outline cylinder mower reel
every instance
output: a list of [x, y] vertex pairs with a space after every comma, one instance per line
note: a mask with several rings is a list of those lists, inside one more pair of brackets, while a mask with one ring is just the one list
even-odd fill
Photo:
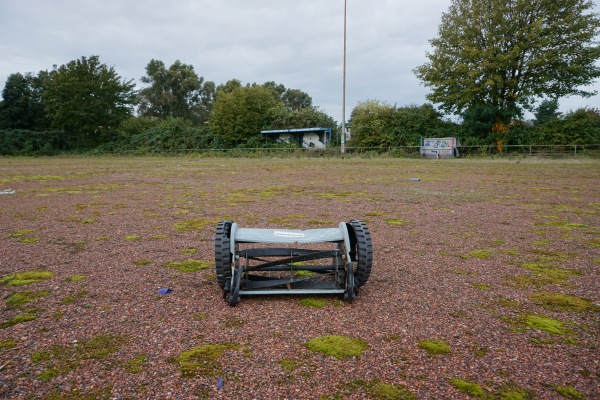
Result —
[[341, 222], [338, 228], [300, 230], [249, 228], [240, 228], [234, 221], [220, 221], [216, 226], [215, 249], [215, 265], [218, 284], [223, 290], [224, 299], [232, 306], [238, 304], [241, 296], [255, 295], [304, 294], [341, 294], [344, 300], [353, 301], [358, 293], [360, 287], [366, 284], [371, 272], [372, 260], [372, 243], [371, 236], [366, 224], [362, 221], [354, 219], [348, 222]]

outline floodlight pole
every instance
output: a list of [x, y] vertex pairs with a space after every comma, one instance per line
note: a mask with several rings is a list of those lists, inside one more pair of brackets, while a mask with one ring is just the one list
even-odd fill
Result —
[[341, 146], [341, 153], [344, 154], [345, 152], [346, 127], [345, 120], [345, 112], [346, 90], [346, 6], [347, 0], [344, 0], [344, 33], [343, 56], [343, 88], [342, 111], [342, 123]]

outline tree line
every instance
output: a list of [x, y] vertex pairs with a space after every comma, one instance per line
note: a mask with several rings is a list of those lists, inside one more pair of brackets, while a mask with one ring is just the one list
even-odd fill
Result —
[[9, 75], [2, 93], [0, 108], [0, 154], [51, 154], [55, 152], [160, 151], [175, 151], [183, 149], [283, 146], [260, 134], [260, 130], [316, 126], [337, 129], [336, 121], [314, 106], [310, 95], [298, 89], [290, 89], [274, 82], [246, 84], [234, 79], [218, 86], [198, 75], [192, 66], [176, 60], [169, 68], [160, 60], [151, 60], [146, 67], [146, 75], [141, 79], [147, 86], [137, 91], [134, 84], [121, 78], [114, 69], [101, 62], [97, 55], [71, 61], [50, 71], [40, 71], [37, 75], [16, 73]]
[[[433, 51], [427, 54], [427, 62], [412, 71], [431, 92], [426, 97], [435, 104], [398, 106], [375, 100], [363, 100], [352, 111], [348, 125], [353, 133], [348, 147], [379, 147], [418, 146], [422, 137], [458, 137], [463, 145], [496, 144], [499, 149], [512, 144], [600, 144], [600, 109], [582, 108], [562, 114], [558, 111], [559, 98], [573, 95], [591, 97], [598, 93], [581, 89], [600, 77], [600, 47], [596, 39], [600, 32], [600, 16], [592, 11], [594, 4], [589, 0], [452, 0], [450, 8], [443, 14], [437, 37], [430, 41]], [[213, 149], [291, 146], [261, 135], [260, 130], [271, 129], [323, 127], [340, 133], [340, 124], [313, 104], [309, 94], [274, 82], [244, 84], [235, 78], [218, 85], [199, 76], [191, 65], [176, 61], [169, 68], [160, 60], [150, 60], [141, 81], [145, 86], [138, 90], [132, 80], [126, 81], [95, 55], [81, 58], [39, 73], [12, 73], [5, 83], [0, 104], [0, 155], [69, 152], [175, 151], [183, 149]], [[525, 111], [534, 112], [535, 120], [525, 121]], [[455, 116], [449, 120], [443, 113]]]

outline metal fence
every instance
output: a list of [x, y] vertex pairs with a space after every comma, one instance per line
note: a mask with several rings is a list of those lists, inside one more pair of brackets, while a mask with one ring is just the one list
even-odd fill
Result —
[[[162, 151], [158, 152], [143, 151], [116, 152], [112, 154], [143, 155], [177, 155], [192, 154], [207, 157], [326, 157], [351, 156], [364, 158], [381, 157], [414, 158], [420, 158], [420, 146], [376, 147], [346, 147], [344, 156], [338, 147], [331, 146], [323, 149], [307, 148], [241, 148], [219, 149], [181, 149], [169, 152]], [[585, 157], [600, 158], [600, 144], [587, 144], [583, 145], [504, 145], [501, 153], [496, 145], [458, 146], [459, 156], [468, 158], [477, 157], [549, 157], [553, 158], [570, 157]]]

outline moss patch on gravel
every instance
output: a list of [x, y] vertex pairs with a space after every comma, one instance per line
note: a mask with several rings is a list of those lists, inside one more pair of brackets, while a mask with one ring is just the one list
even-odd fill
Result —
[[180, 271], [185, 273], [201, 271], [209, 268], [214, 265], [214, 261], [192, 260], [187, 260], [185, 261], [178, 261], [165, 263], [164, 266], [170, 268], [174, 268]]
[[47, 290], [43, 290], [41, 291], [31, 291], [17, 292], [12, 294], [5, 298], [5, 302], [7, 306], [7, 308], [12, 309], [22, 306], [28, 303], [44, 297], [49, 296], [51, 292]]
[[312, 339], [306, 342], [306, 347], [311, 351], [325, 355], [334, 357], [339, 360], [343, 360], [354, 357], [360, 357], [364, 351], [368, 348], [368, 344], [365, 340], [358, 338], [352, 338], [341, 335], [333, 335], [331, 336], [323, 336]]
[[7, 321], [0, 323], [0, 329], [5, 329], [12, 326], [22, 323], [31, 321], [37, 319], [37, 316], [28, 312], [22, 314], [20, 314], [14, 317], [13, 317]]
[[446, 341], [438, 339], [425, 339], [419, 341], [418, 346], [423, 349], [427, 351], [428, 354], [433, 355], [446, 354], [450, 354], [451, 350], [449, 345]]
[[470, 252], [465, 255], [460, 256], [466, 258], [468, 258], [489, 259], [493, 253], [493, 251], [491, 250], [481, 249], [477, 249]]
[[308, 307], [321, 308], [325, 307], [328, 303], [329, 302], [325, 299], [318, 298], [312, 297], [309, 297], [305, 298], [301, 298], [299, 302], [301, 306]]
[[149, 356], [146, 354], [140, 354], [134, 358], [124, 363], [123, 368], [128, 372], [133, 374], [143, 372], [143, 364], [148, 360]]
[[591, 300], [575, 296], [557, 292], [539, 292], [529, 295], [529, 299], [538, 305], [552, 310], [565, 311], [574, 311], [578, 312], [593, 311], [600, 311], [600, 307], [592, 304]]
[[576, 389], [571, 386], [555, 386], [553, 389], [564, 397], [570, 399], [584, 399], [585, 397], [583, 394], [579, 393]]
[[7, 275], [0, 278], [0, 282], [5, 285], [10, 286], [15, 286], [31, 284], [39, 282], [53, 278], [53, 274], [51, 271], [43, 270], [35, 270], [33, 271], [29, 271]]
[[70, 277], [69, 276], [68, 281], [73, 282], [78, 282], [86, 279], [87, 277], [84, 275], [74, 275]]
[[83, 360], [102, 360], [119, 351], [121, 347], [127, 343], [127, 339], [121, 336], [109, 334], [101, 334], [71, 345], [64, 346], [54, 345], [48, 349], [36, 352], [30, 355], [30, 359], [32, 363], [40, 365], [45, 369], [37, 377], [43, 381], [48, 381], [56, 377], [70, 372], [78, 368]]
[[214, 223], [213, 221], [201, 219], [188, 219], [175, 223], [174, 226], [177, 230], [184, 231], [198, 231], [202, 230], [208, 226], [212, 226]]
[[462, 379], [458, 378], [453, 378], [448, 381], [455, 387], [455, 388], [461, 392], [466, 394], [472, 397], [479, 398], [483, 398], [486, 396], [486, 392], [483, 389], [479, 384]]
[[400, 219], [390, 219], [386, 220], [387, 225], [398, 226], [406, 225], [407, 221]]
[[9, 338], [8, 339], [0, 340], [0, 350], [9, 350], [14, 348], [17, 347], [17, 342], [15, 339]]
[[207, 344], [199, 346], [183, 352], [174, 360], [178, 363], [183, 377], [190, 378], [197, 376], [211, 377], [212, 376], [223, 375], [222, 366], [220, 359], [226, 352], [239, 350], [243, 345], [232, 343], [225, 343], [221, 344]]
[[565, 331], [563, 322], [545, 316], [537, 315], [533, 315], [529, 314], [524, 316], [524, 322], [528, 327], [533, 329], [537, 329], [548, 332], [552, 334], [562, 335]]
[[[361, 389], [365, 391], [369, 398], [380, 400], [413, 400], [417, 398], [415, 394], [413, 393], [403, 385], [399, 384], [390, 384], [382, 382], [380, 379], [374, 379], [369, 381], [362, 379], [355, 379], [344, 385], [342, 390], [345, 391], [355, 392]], [[335, 399], [339, 398], [342, 399], [347, 398], [341, 393], [336, 394], [327, 398]]]

